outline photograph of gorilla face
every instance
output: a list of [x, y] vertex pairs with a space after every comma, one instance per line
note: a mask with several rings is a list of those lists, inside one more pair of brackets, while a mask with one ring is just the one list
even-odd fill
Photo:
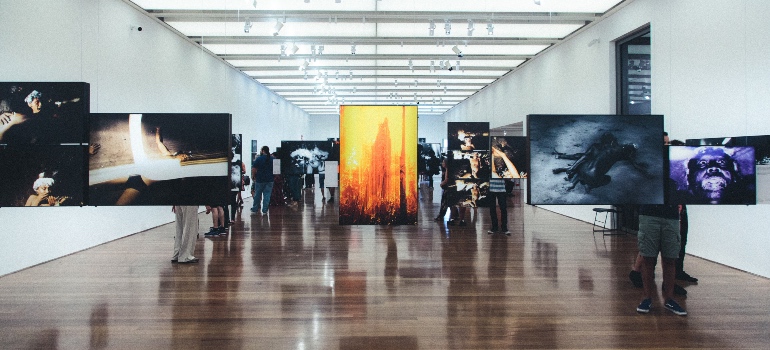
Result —
[[329, 159], [332, 149], [332, 141], [281, 141], [281, 154], [280, 156], [282, 169], [280, 170], [284, 174], [315, 174], [324, 173], [325, 169], [324, 162]]
[[726, 146], [730, 147], [743, 146], [747, 146], [754, 147], [755, 157], [756, 197], [756, 204], [770, 204], [770, 136], [766, 135], [759, 135], [755, 136], [726, 137], [718, 138], [692, 139], [686, 140], [686, 145], [691, 146]]
[[755, 156], [753, 147], [739, 147], [705, 146], [700, 147], [684, 146], [673, 146], [669, 148], [671, 190], [668, 194], [667, 204], [756, 204], [755, 178]]
[[528, 155], [526, 151], [527, 142], [526, 137], [498, 136], [492, 136], [491, 141], [492, 165], [492, 178], [506, 178], [510, 179], [519, 178], [527, 178], [529, 172], [527, 159]]
[[529, 115], [527, 121], [530, 144], [530, 171], [528, 185], [528, 204], [579, 204], [583, 205], [644, 204], [664, 204], [663, 116], [657, 115], [622, 116], [612, 115]]
[[456, 150], [469, 151], [488, 151], [490, 146], [489, 135], [489, 122], [449, 122], [447, 127], [448, 129], [448, 150], [452, 151]]
[[452, 151], [452, 158], [449, 164], [449, 177], [452, 179], [482, 179], [486, 180], [490, 179], [491, 165], [489, 154], [487, 151], [476, 152]]

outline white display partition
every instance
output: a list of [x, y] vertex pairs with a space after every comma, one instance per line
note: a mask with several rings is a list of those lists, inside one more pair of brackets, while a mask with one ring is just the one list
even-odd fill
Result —
[[330, 188], [335, 188], [339, 187], [338, 174], [339, 174], [338, 161], [325, 161], [325, 187]]

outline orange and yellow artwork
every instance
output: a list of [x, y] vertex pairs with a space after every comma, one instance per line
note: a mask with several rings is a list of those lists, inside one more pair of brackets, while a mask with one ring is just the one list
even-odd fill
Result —
[[417, 223], [417, 106], [340, 106], [340, 225], [397, 225]]

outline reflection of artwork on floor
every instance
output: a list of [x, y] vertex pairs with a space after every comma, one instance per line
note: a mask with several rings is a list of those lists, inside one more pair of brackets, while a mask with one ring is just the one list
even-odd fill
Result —
[[231, 151], [230, 114], [91, 114], [91, 144], [99, 147], [89, 158], [89, 205], [205, 205], [226, 203], [231, 188], [228, 157]]
[[480, 150], [489, 150], [490, 143], [489, 138], [489, 122], [448, 122], [448, 150], [461, 150], [465, 151]]
[[8, 83], [2, 82], [0, 86], [0, 119], [6, 119], [0, 125], [0, 144], [17, 145], [46, 145], [66, 143], [87, 143], [86, 132], [86, 122], [90, 107], [89, 98], [89, 84], [85, 83], [39, 82], [28, 82]]
[[330, 158], [332, 147], [332, 141], [281, 141], [281, 149], [279, 157], [282, 161], [281, 163], [283, 167], [280, 171], [284, 174], [317, 174], [324, 173], [324, 162]]
[[530, 141], [530, 174], [528, 184], [528, 204], [663, 204], [664, 196], [663, 122], [663, 116], [569, 115], [530, 115], [527, 122]]
[[714, 146], [673, 146], [669, 148], [671, 190], [668, 194], [667, 203], [674, 204], [756, 204], [755, 181], [755, 155], [753, 147], [738, 146], [734, 147]]
[[340, 117], [340, 224], [417, 224], [417, 106], [342, 106]]
[[43, 206], [78, 206], [84, 204], [86, 167], [85, 160], [85, 146], [75, 145], [51, 145], [49, 146], [0, 147], [0, 203], [0, 207]]
[[747, 146], [754, 147], [755, 157], [756, 191], [756, 204], [770, 204], [770, 135], [758, 135], [756, 136], [747, 136], [699, 139], [689, 139], [685, 141], [688, 146], [707, 146], [705, 145], [730, 147], [741, 146]]
[[487, 180], [490, 178], [491, 166], [490, 159], [488, 151], [473, 152], [453, 151], [451, 161], [449, 165], [449, 175], [451, 179], [483, 179]]
[[491, 141], [492, 165], [493, 165], [492, 178], [505, 178], [509, 179], [520, 178], [526, 178], [528, 174], [527, 145], [526, 137], [500, 136], [492, 136]]

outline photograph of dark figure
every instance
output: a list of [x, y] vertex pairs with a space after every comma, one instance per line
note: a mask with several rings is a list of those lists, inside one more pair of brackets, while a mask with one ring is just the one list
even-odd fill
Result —
[[691, 146], [725, 146], [729, 147], [744, 146], [754, 147], [755, 161], [756, 191], [756, 204], [766, 204], [770, 203], [770, 135], [758, 135], [753, 136], [726, 137], [718, 138], [690, 139], [686, 139], [686, 145]]
[[664, 173], [663, 146], [660, 142], [660, 136], [663, 132], [663, 116], [551, 115], [529, 115], [528, 121], [530, 144], [530, 169], [528, 199], [528, 204], [663, 204]]
[[67, 143], [87, 143], [86, 132], [86, 123], [89, 110], [89, 85], [85, 83], [50, 83], [38, 82], [4, 83], [0, 84], [0, 144], [17, 145], [49, 145]]
[[493, 136], [491, 140], [492, 160], [495, 170], [492, 174], [492, 178], [504, 178], [508, 179], [521, 178], [527, 178], [528, 171], [527, 151], [526, 153], [527, 142], [526, 137], [500, 136]]
[[281, 141], [281, 170], [282, 174], [319, 174], [323, 169], [323, 162], [329, 159], [332, 149], [332, 142], [328, 141]]
[[231, 190], [229, 154], [231, 138], [229, 114], [92, 114], [90, 120], [90, 131], [91, 143], [101, 146], [89, 155], [89, 205], [204, 205], [210, 203], [227, 203]]
[[0, 207], [45, 206], [79, 206], [84, 204], [85, 184], [86, 179], [85, 146], [76, 145], [52, 146], [0, 147]]
[[670, 170], [670, 179], [676, 189], [667, 199], [669, 204], [756, 204], [755, 178], [755, 156], [753, 147], [733, 147], [711, 146], [696, 147], [684, 146], [673, 146], [669, 148]]
[[449, 164], [449, 174], [451, 179], [478, 179], [487, 180], [490, 178], [491, 170], [491, 164], [489, 154], [487, 151], [479, 152], [474, 152], [452, 151], [452, 158]]
[[480, 150], [488, 151], [490, 146], [489, 133], [489, 122], [449, 122], [447, 125], [448, 150], [452, 151], [455, 150], [469, 151]]

